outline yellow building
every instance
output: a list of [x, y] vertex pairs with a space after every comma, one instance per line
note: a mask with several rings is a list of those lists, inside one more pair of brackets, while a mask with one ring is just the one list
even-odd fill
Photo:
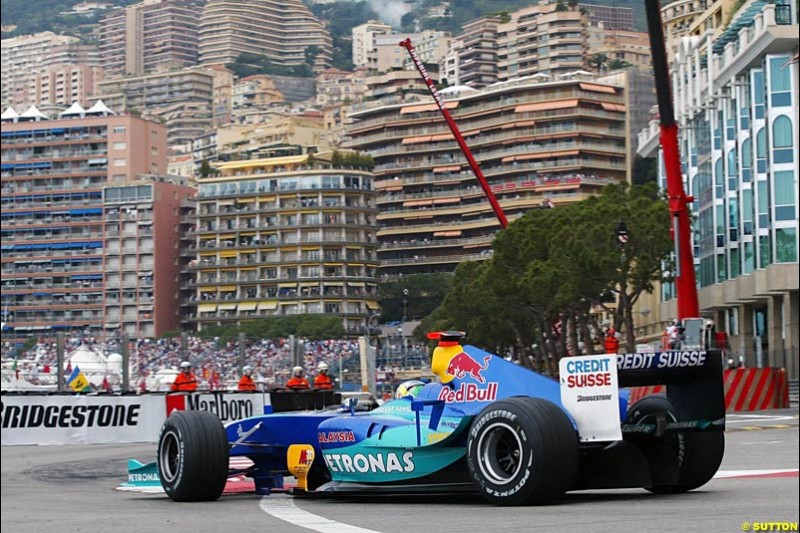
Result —
[[241, 323], [259, 318], [316, 313], [339, 315], [348, 331], [358, 331], [377, 310], [375, 195], [370, 171], [333, 168], [324, 154], [317, 155], [313, 162], [304, 154], [283, 157], [226, 162], [217, 165], [218, 175], [199, 180], [195, 235], [197, 256], [191, 268], [197, 271], [194, 318], [200, 330], [212, 324]]

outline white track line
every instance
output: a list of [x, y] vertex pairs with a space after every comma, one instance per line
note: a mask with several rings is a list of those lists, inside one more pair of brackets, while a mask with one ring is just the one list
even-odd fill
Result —
[[296, 526], [324, 533], [380, 533], [380, 532], [339, 522], [299, 509], [290, 497], [273, 496], [262, 497], [259, 507], [266, 513], [278, 519]]

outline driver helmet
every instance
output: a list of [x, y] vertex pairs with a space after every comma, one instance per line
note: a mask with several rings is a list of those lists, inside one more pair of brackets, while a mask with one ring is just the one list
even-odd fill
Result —
[[327, 371], [329, 367], [328, 368], [328, 364], [324, 362], [320, 362], [318, 366], [318, 371], [322, 372], [323, 371]]
[[182, 370], [186, 370], [191, 368], [191, 363], [187, 361], [184, 361], [180, 363], [180, 367]]
[[425, 383], [421, 381], [417, 380], [410, 380], [402, 383], [396, 388], [395, 395], [395, 399], [398, 399], [410, 396], [411, 398], [417, 397], [424, 387]]
[[252, 371], [252, 367], [248, 365], [247, 365], [243, 367], [243, 371], [244, 373], [249, 375]]
[[303, 372], [303, 368], [299, 366], [295, 366], [292, 371], [294, 376], [302, 376]]

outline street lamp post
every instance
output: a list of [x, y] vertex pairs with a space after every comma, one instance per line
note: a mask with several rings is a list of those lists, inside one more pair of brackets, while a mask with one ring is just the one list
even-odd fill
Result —
[[405, 325], [407, 318], [407, 304], [409, 291], [406, 287], [403, 290], [403, 315], [401, 329], [401, 333], [403, 349], [403, 366], [405, 367], [407, 363], [407, 342], [405, 334]]

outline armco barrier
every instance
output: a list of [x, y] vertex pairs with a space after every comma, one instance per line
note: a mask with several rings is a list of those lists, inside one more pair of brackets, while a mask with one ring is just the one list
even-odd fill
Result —
[[207, 392], [130, 395], [91, 395], [26, 393], [2, 395], [2, 445], [123, 443], [156, 442], [165, 418], [174, 410], [206, 410], [214, 413], [225, 423], [260, 414], [296, 410], [316, 410], [341, 403], [341, 395], [332, 391], [309, 390], [300, 392], [280, 391], [271, 393], [253, 392]]
[[131, 443], [138, 442], [155, 442], [165, 418], [165, 407], [162, 395], [125, 396], [47, 395], [2, 395], [2, 445], [59, 444]]
[[[788, 381], [785, 369], [769, 367], [767, 368], [741, 368], [725, 370], [723, 374], [726, 410], [730, 412], [751, 411], [789, 407], [789, 392]], [[666, 387], [660, 385], [632, 388], [629, 403], [632, 404], [645, 397], [656, 394], [662, 395], [666, 394]]]

